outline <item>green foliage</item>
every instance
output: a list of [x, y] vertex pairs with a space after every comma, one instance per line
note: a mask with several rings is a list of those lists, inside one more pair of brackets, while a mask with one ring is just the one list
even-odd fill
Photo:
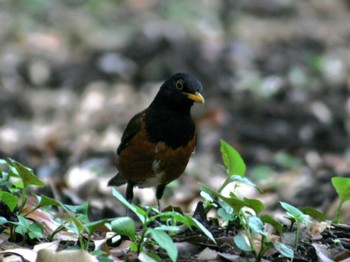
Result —
[[262, 222], [267, 223], [273, 226], [276, 231], [280, 234], [284, 233], [283, 232], [283, 225], [274, 219], [274, 218], [267, 214], [265, 214], [260, 217], [260, 218]]
[[294, 257], [294, 253], [293, 249], [292, 249], [284, 244], [280, 242], [276, 242], [273, 244], [275, 249], [281, 253], [279, 254], [281, 254], [286, 257], [289, 258], [293, 259]]
[[[185, 226], [190, 229], [197, 228], [201, 230], [209, 239], [215, 243], [215, 240], [212, 234], [197, 220], [191, 216], [173, 211], [164, 212], [160, 213], [157, 209], [150, 207], [144, 210], [137, 206], [128, 202], [119, 192], [113, 189], [113, 195], [130, 210], [136, 214], [142, 224], [142, 229], [140, 235], [136, 235], [134, 221], [127, 217], [118, 218], [114, 220], [107, 226], [116, 233], [129, 237], [133, 242], [131, 246], [132, 251], [137, 252], [141, 256], [147, 256], [155, 257], [156, 255], [149, 252], [146, 248], [147, 244], [154, 242], [159, 246], [166, 251], [169, 257], [172, 261], [176, 261], [178, 255], [176, 247], [172, 239], [169, 235], [177, 232], [181, 226]], [[153, 228], [150, 226], [156, 222], [158, 227]]]
[[299, 209], [306, 215], [308, 215], [313, 218], [319, 221], [325, 221], [326, 219], [326, 215], [322, 212], [312, 207], [303, 207]]
[[116, 232], [116, 233], [124, 236], [128, 236], [130, 239], [134, 241], [135, 239], [136, 232], [135, 227], [135, 222], [129, 217], [120, 217], [111, 221], [111, 227], [112, 231]]
[[37, 223], [35, 223], [20, 215], [18, 215], [17, 218], [18, 218], [18, 222], [11, 222], [15, 225], [17, 225], [15, 229], [15, 232], [21, 235], [25, 238], [27, 236], [29, 236], [30, 239], [34, 239], [35, 238], [39, 239], [43, 238], [43, 227], [41, 224]]
[[226, 180], [221, 187], [219, 191], [219, 192], [227, 185], [231, 182], [233, 181], [231, 177], [236, 175], [237, 176], [244, 177], [246, 169], [246, 166], [243, 160], [238, 152], [232, 147], [227, 143], [225, 141], [221, 140], [221, 148], [220, 148], [222, 155], [222, 157], [228, 176]]
[[17, 197], [10, 193], [2, 190], [0, 190], [0, 201], [3, 201], [8, 207], [11, 212], [13, 212], [17, 206], [18, 204], [19, 199]]
[[17, 221], [10, 221], [3, 217], [1, 219], [1, 224], [9, 227], [11, 235], [10, 234], [11, 239], [15, 239], [17, 234], [22, 236], [24, 240], [28, 238], [31, 239], [38, 239], [43, 238], [43, 226], [40, 224], [26, 218], [26, 215], [23, 215], [23, 210], [27, 202], [27, 191], [30, 186], [44, 186], [44, 183], [36, 177], [31, 169], [12, 159], [8, 158], [7, 160], [1, 159], [0, 164], [2, 167], [0, 174], [0, 183], [1, 187], [0, 194], [0, 199], [8, 208], [8, 213], [13, 213], [13, 216], [17, 216]]
[[[221, 141], [221, 147], [222, 157], [226, 170], [227, 178], [221, 187], [217, 191], [201, 184], [201, 195], [204, 199], [206, 208], [208, 209], [215, 208], [218, 215], [228, 226], [232, 223], [240, 224], [243, 229], [242, 235], [236, 235], [233, 239], [236, 246], [244, 251], [253, 253], [256, 261], [261, 261], [262, 257], [268, 249], [274, 247], [283, 255], [289, 258], [293, 258], [294, 254], [293, 250], [282, 243], [272, 243], [267, 232], [265, 230], [265, 223], [269, 223], [274, 227], [276, 231], [282, 234], [284, 226], [268, 215], [258, 216], [264, 210], [264, 205], [259, 199], [240, 198], [234, 192], [237, 186], [234, 186], [228, 197], [221, 194], [221, 191], [232, 182], [237, 182], [244, 183], [253, 187], [257, 188], [255, 184], [248, 179], [245, 175], [246, 167], [243, 160], [237, 151], [224, 141]], [[258, 235], [260, 240], [260, 249], [255, 247], [255, 240]]]
[[350, 200], [350, 178], [342, 177], [333, 177], [331, 181], [339, 197], [339, 203], [336, 212], [335, 222], [338, 223], [340, 223], [340, 214], [342, 205], [347, 201]]
[[297, 227], [295, 242], [295, 250], [297, 250], [298, 246], [300, 233], [301, 229], [301, 224], [307, 224], [311, 222], [309, 219], [309, 216], [303, 213], [302, 211], [295, 207], [287, 203], [281, 201], [280, 203], [283, 208], [284, 209], [288, 212], [286, 213], [288, 217], [292, 222], [291, 227], [293, 226], [293, 223], [296, 223]]
[[283, 208], [284, 209], [288, 212], [286, 213], [291, 220], [296, 222], [297, 223], [307, 224], [311, 222], [309, 219], [309, 216], [305, 214], [299, 209], [285, 202], [283, 202], [281, 201], [280, 203]]
[[[24, 214], [24, 208], [27, 202], [28, 190], [29, 186], [44, 186], [44, 183], [35, 175], [31, 169], [12, 159], [0, 159], [0, 164], [2, 168], [0, 171], [0, 183], [1, 187], [0, 194], [0, 200], [7, 205], [13, 217], [17, 217], [15, 221], [10, 221], [4, 217], [0, 217], [0, 225], [9, 227], [10, 239], [14, 240], [18, 235], [22, 236], [23, 242], [27, 239], [44, 239], [44, 229], [42, 225], [32, 219], [27, 218], [30, 214], [34, 213], [37, 209], [42, 208], [61, 207], [64, 211], [64, 218], [61, 222], [61, 226], [56, 229], [52, 234], [47, 237], [51, 241], [58, 232], [65, 228], [74, 231], [79, 237], [79, 242], [82, 249], [86, 249], [89, 247], [90, 237], [98, 228], [111, 221], [111, 219], [105, 219], [93, 222], [89, 222], [88, 215], [88, 203], [86, 202], [79, 205], [66, 205], [52, 198], [42, 195], [33, 195], [38, 199], [37, 204]], [[85, 233], [87, 233], [87, 238]]]

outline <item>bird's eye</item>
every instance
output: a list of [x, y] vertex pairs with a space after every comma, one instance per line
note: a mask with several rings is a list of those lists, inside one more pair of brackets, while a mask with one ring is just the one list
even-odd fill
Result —
[[182, 80], [178, 80], [176, 83], [176, 87], [178, 90], [182, 90], [184, 88], [184, 84]]

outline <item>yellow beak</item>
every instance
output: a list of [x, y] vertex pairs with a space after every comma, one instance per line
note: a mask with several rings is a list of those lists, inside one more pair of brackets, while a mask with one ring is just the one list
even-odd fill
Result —
[[198, 92], [195, 93], [195, 94], [184, 92], [182, 93], [188, 97], [186, 98], [188, 98], [194, 101], [199, 103], [204, 104], [205, 101], [202, 95]]

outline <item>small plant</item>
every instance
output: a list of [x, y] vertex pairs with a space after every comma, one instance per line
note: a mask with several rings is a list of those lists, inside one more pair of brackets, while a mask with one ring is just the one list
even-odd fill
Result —
[[[0, 219], [0, 225], [4, 228], [9, 228], [8, 232], [10, 236], [10, 240], [17, 241], [18, 235], [22, 236], [22, 242], [26, 242], [27, 239], [33, 240], [34, 239], [39, 240], [45, 238], [44, 233], [46, 233], [48, 239], [53, 240], [56, 234], [62, 230], [67, 229], [73, 231], [79, 237], [79, 244], [81, 248], [87, 250], [91, 240], [90, 235], [99, 227], [106, 223], [111, 221], [111, 219], [105, 219], [93, 222], [89, 222], [87, 214], [88, 210], [88, 203], [85, 202], [80, 205], [66, 205], [52, 198], [42, 195], [32, 194], [36, 197], [37, 201], [28, 203], [28, 190], [30, 186], [44, 186], [45, 184], [35, 175], [31, 169], [12, 159], [4, 160], [0, 158], [0, 165], [5, 168], [0, 169], [0, 197], [2, 208]], [[34, 220], [31, 215], [40, 209], [44, 208], [51, 209], [53, 206], [62, 208], [64, 211], [64, 219], [55, 219], [62, 225], [57, 227], [54, 232], [44, 232], [44, 228], [42, 224]]]
[[[135, 223], [130, 217], [121, 217], [114, 220], [107, 226], [112, 230], [118, 234], [128, 236], [132, 241], [130, 248], [132, 252], [136, 252], [139, 257], [151, 257], [157, 260], [161, 260], [157, 255], [147, 251], [146, 246], [152, 246], [153, 243], [158, 245], [165, 250], [172, 261], [177, 261], [178, 252], [174, 242], [169, 235], [174, 235], [181, 227], [185, 226], [190, 229], [193, 228], [199, 228], [209, 239], [215, 243], [215, 240], [212, 234], [197, 220], [190, 216], [173, 211], [165, 212], [160, 213], [156, 208], [149, 207], [145, 210], [133, 204], [131, 204], [117, 191], [113, 188], [113, 195], [130, 210], [136, 214], [142, 224], [141, 233], [136, 235]], [[152, 227], [155, 223], [157, 227]]]
[[[293, 250], [280, 242], [272, 242], [269, 235], [265, 230], [265, 223], [270, 223], [281, 235], [283, 230], [283, 226], [269, 215], [258, 216], [264, 208], [264, 204], [258, 199], [241, 198], [236, 195], [235, 191], [238, 186], [236, 183], [227, 197], [220, 193], [233, 182], [237, 182], [244, 183], [257, 188], [255, 184], [248, 179], [245, 175], [246, 167], [244, 162], [240, 155], [237, 151], [224, 141], [221, 141], [221, 149], [223, 161], [226, 169], [227, 178], [218, 191], [212, 189], [206, 186], [202, 185], [202, 189], [201, 196], [205, 199], [205, 203], [207, 211], [212, 208], [216, 209], [219, 217], [226, 223], [228, 227], [234, 223], [240, 225], [243, 229], [243, 233], [234, 237], [234, 241], [237, 246], [244, 251], [253, 253], [256, 261], [260, 261], [267, 250], [273, 247], [286, 257], [293, 258], [294, 254]], [[259, 240], [259, 244], [256, 244], [256, 240]]]
[[[274, 247], [277, 250], [284, 256], [290, 258], [294, 258], [294, 253], [292, 249], [280, 242], [272, 242], [270, 236], [265, 230], [265, 226], [263, 221], [259, 217], [255, 215], [248, 209], [244, 208], [240, 210], [239, 218], [245, 234], [246, 238], [244, 236], [240, 235], [235, 236], [234, 239], [235, 244], [241, 249], [247, 252], [252, 252], [254, 255], [256, 261], [260, 261], [267, 250]], [[256, 243], [257, 240], [260, 243]]]
[[9, 225], [10, 239], [16, 239], [16, 234], [23, 235], [23, 241], [25, 241], [27, 237], [30, 239], [39, 238], [43, 238], [43, 227], [40, 225], [26, 218], [26, 214], [22, 214], [27, 203], [28, 188], [31, 186], [44, 186], [45, 184], [34, 175], [33, 171], [20, 163], [12, 159], [5, 160], [1, 159], [0, 164], [6, 168], [0, 170], [0, 199], [4, 207], [2, 212], [1, 223], [4, 226]]
[[292, 228], [294, 223], [296, 223], [296, 235], [294, 248], [297, 250], [299, 241], [301, 226], [303, 224], [307, 224], [312, 222], [309, 220], [309, 216], [303, 213], [302, 211], [295, 207], [289, 204], [284, 202], [280, 202], [281, 206], [287, 211], [288, 218], [291, 220], [291, 228]]
[[350, 200], [350, 178], [342, 177], [333, 177], [331, 181], [339, 197], [339, 203], [336, 212], [335, 219], [335, 223], [340, 223], [340, 214], [342, 206], [346, 201]]

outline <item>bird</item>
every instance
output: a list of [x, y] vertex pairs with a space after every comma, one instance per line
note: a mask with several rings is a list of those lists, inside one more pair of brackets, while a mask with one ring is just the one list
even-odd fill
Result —
[[198, 79], [186, 73], [176, 73], [166, 80], [161, 86], [154, 99], [147, 108], [133, 116], [128, 123], [122, 135], [120, 144], [117, 149], [117, 165], [118, 173], [108, 182], [108, 186], [119, 186], [127, 184], [126, 191], [126, 198], [129, 203], [133, 198], [133, 190], [135, 186], [140, 188], [155, 187], [156, 191], [155, 195], [160, 210], [160, 200], [162, 197], [165, 189], [168, 184], [182, 175], [196, 146], [197, 138], [197, 132], [195, 124], [191, 116], [191, 108], [195, 102], [203, 105], [205, 101], [202, 95], [202, 85]]

